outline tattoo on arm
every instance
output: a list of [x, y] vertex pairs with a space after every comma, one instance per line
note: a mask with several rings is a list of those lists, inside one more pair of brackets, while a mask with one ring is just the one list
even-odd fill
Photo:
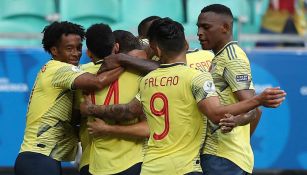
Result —
[[136, 100], [133, 100], [133, 101], [127, 104], [121, 104], [105, 106], [98, 106], [94, 105], [88, 108], [91, 114], [95, 115], [96, 117], [103, 118], [112, 119], [117, 121], [128, 120], [129, 120], [140, 117], [142, 115], [143, 115], [142, 107], [140, 102]]

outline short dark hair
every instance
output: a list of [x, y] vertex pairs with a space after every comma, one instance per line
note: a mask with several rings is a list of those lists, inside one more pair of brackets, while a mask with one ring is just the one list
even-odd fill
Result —
[[75, 34], [80, 36], [82, 42], [84, 39], [85, 33], [84, 28], [80, 25], [72, 23], [67, 21], [62, 21], [64, 22], [54, 22], [49, 25], [45, 26], [42, 32], [43, 34], [42, 44], [45, 51], [51, 54], [51, 50], [50, 52], [51, 47], [56, 46], [60, 43], [61, 38], [63, 34], [66, 35], [71, 34]]
[[115, 43], [115, 39], [111, 29], [109, 25], [101, 23], [97, 24], [95, 24], [89, 27], [86, 32], [86, 43], [87, 47], [95, 56], [99, 58], [103, 58], [111, 54]]
[[167, 53], [176, 54], [182, 51], [185, 47], [186, 42], [185, 41], [184, 29], [182, 25], [182, 24], [179, 23], [169, 18], [161, 18], [163, 19], [158, 19], [154, 21], [148, 31], [149, 41], [152, 42], [152, 41], [156, 42], [161, 49], [162, 50]]
[[139, 36], [143, 36], [146, 37], [148, 32], [148, 29], [146, 28], [146, 24], [151, 21], [158, 19], [161, 19], [161, 17], [157, 16], [150, 16], [146, 18], [141, 21], [138, 26], [138, 34]]
[[122, 53], [127, 53], [135, 49], [141, 49], [141, 45], [139, 39], [134, 36], [131, 32], [123, 30], [115, 30], [113, 32], [115, 39], [116, 43], [119, 43], [119, 52]]
[[233, 19], [233, 15], [231, 11], [231, 9], [224, 5], [220, 4], [212, 4], [210, 5], [209, 5], [205, 7], [201, 10], [201, 13], [209, 12], [213, 12], [219, 14], [221, 14], [231, 17], [231, 19]]

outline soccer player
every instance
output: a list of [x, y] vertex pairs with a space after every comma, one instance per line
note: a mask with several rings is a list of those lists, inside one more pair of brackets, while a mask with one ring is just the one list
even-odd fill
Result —
[[[96, 118], [94, 121], [88, 122], [89, 130], [89, 132], [93, 135], [113, 134], [114, 135], [127, 135], [137, 137], [149, 137], [149, 129], [146, 121], [143, 121], [135, 124], [122, 126], [123, 125], [110, 125], [106, 124], [102, 119]], [[214, 54], [210, 51], [200, 50], [197, 49], [193, 50], [187, 51], [186, 58], [187, 66], [188, 66], [197, 70], [203, 71], [207, 71], [208, 73], [211, 63], [211, 61], [214, 56]], [[230, 132], [232, 128], [228, 124], [234, 122], [228, 122], [227, 125], [227, 131], [224, 132]], [[115, 111], [114, 115], [125, 115], [125, 113], [119, 114], [117, 114], [119, 113]], [[138, 103], [138, 99], [134, 99], [132, 100]], [[146, 56], [141, 57], [146, 59]], [[135, 102], [131, 102], [132, 104]], [[205, 120], [207, 120], [206, 117]]]
[[[81, 119], [80, 130], [79, 134], [81, 143], [82, 150], [82, 154], [79, 165], [79, 170], [81, 175], [86, 175], [90, 174], [89, 169], [89, 162], [92, 135], [96, 137], [98, 136], [102, 136], [101, 132], [97, 133], [92, 133], [90, 130], [91, 136], [87, 130], [87, 122], [93, 127], [101, 127], [101, 123], [105, 123], [104, 121], [96, 118], [95, 120], [90, 119], [88, 120], [86, 116], [82, 116]], [[117, 30], [113, 32], [115, 39], [116, 46], [118, 50], [116, 53], [120, 52], [138, 57], [146, 57], [145, 53], [134, 49], [140, 49], [140, 44], [137, 38], [130, 32], [122, 30]], [[106, 56], [112, 53], [109, 48], [114, 45], [113, 37], [111, 36], [109, 27], [103, 25], [99, 26], [102, 30], [95, 36], [100, 39], [99, 48], [100, 49], [99, 53], [105, 52], [101, 57], [102, 59], [104, 54]], [[90, 58], [95, 62], [99, 63], [95, 65], [93, 62], [83, 65], [82, 64], [82, 69], [95, 74], [100, 65], [101, 59], [96, 56], [89, 50], [87, 53]], [[135, 131], [133, 130], [140, 128], [137, 126], [146, 121], [142, 121], [139, 123], [133, 125], [137, 125], [133, 128], [129, 128], [129, 130], [125, 131], [127, 136], [132, 136], [128, 132], [136, 133], [140, 133], [140, 130]], [[77, 109], [79, 109], [79, 106], [82, 99], [82, 91], [77, 91], [75, 107]], [[92, 39], [94, 38], [89, 36], [86, 42], [89, 48], [94, 48], [92, 42], [96, 42], [96, 39]], [[122, 125], [106, 125], [111, 127], [117, 126], [120, 128], [126, 128]], [[86, 33], [92, 35], [94, 31]], [[100, 28], [97, 26], [94, 29]]]
[[[245, 112], [262, 104], [266, 106], [277, 107], [283, 100], [284, 92], [277, 89], [268, 89], [263, 93], [248, 100], [229, 106], [220, 106], [211, 75], [207, 72], [201, 72], [190, 68], [184, 65], [187, 46], [185, 39], [182, 25], [168, 18], [154, 21], [149, 31], [150, 46], [161, 60], [163, 64], [158, 69], [151, 72], [142, 79], [140, 86], [140, 100], [143, 104], [143, 108], [146, 114], [150, 130], [150, 136], [141, 174], [201, 174], [201, 168], [199, 162], [199, 151], [201, 147], [204, 127], [202, 113], [206, 115], [212, 122], [217, 124], [224, 115], [228, 112], [235, 115]], [[141, 107], [140, 103], [134, 103], [134, 106], [128, 105], [99, 106], [91, 104], [89, 100], [81, 105], [81, 112], [89, 115], [102, 116], [120, 121], [134, 118], [135, 114], [139, 112]], [[115, 111], [122, 111], [117, 115], [108, 115]]]
[[122, 72], [121, 68], [112, 71], [106, 74], [102, 74], [97, 76], [80, 70], [78, 66], [82, 51], [82, 41], [84, 38], [84, 29], [79, 25], [68, 22], [54, 22], [44, 28], [42, 42], [44, 49], [53, 57], [42, 68], [38, 74], [30, 97], [27, 115], [24, 139], [19, 153], [15, 163], [15, 171], [16, 175], [54, 175], [61, 174], [61, 165], [60, 161], [70, 161], [74, 160], [77, 148], [77, 144], [78, 140], [75, 125], [75, 120], [72, 116], [72, 112], [73, 90], [77, 89], [90, 90], [97, 90], [111, 83]]
[[[212, 65], [210, 71], [212, 75], [216, 88], [218, 94], [222, 104], [227, 105], [233, 104], [244, 100], [253, 98], [255, 94], [252, 79], [249, 60], [244, 52], [232, 38], [233, 16], [230, 9], [224, 5], [214, 4], [203, 8], [198, 18], [197, 27], [198, 25], [198, 35], [201, 46], [205, 50], [212, 50], [215, 55], [212, 61]], [[213, 133], [207, 131], [207, 137], [201, 161], [204, 174], [213, 175], [218, 174], [223, 175], [246, 174], [251, 174], [253, 169], [254, 160], [253, 159], [253, 154], [250, 143], [250, 136], [258, 123], [261, 113], [257, 108], [244, 115], [222, 119], [220, 123], [235, 121], [242, 125], [234, 128], [231, 133], [226, 135], [218, 131]]]
[[[93, 174], [110, 174], [131, 175], [140, 173], [141, 164], [143, 160], [143, 147], [145, 143], [145, 138], [127, 137], [122, 136], [102, 135], [104, 136], [93, 137], [90, 150], [89, 165], [89, 172]], [[130, 40], [129, 43], [123, 44], [122, 49], [120, 44], [115, 42], [115, 39], [109, 26], [104, 24], [95, 24], [88, 29], [86, 33], [86, 42], [88, 49], [88, 54], [94, 61], [94, 63], [100, 62], [105, 56], [116, 53], [120, 50], [129, 53], [130, 47], [139, 48], [139, 42], [133, 42], [139, 40]], [[124, 103], [128, 103], [138, 93], [138, 85], [141, 77], [132, 70], [127, 69], [120, 77], [107, 88], [105, 88], [92, 94], [92, 101], [99, 105], [104, 105]], [[104, 120], [109, 124], [127, 125], [139, 122], [145, 119], [141, 116], [135, 116], [136, 119], [117, 122], [111, 119]], [[96, 71], [98, 71], [99, 66], [97, 66]], [[134, 39], [132, 36], [130, 39]]]

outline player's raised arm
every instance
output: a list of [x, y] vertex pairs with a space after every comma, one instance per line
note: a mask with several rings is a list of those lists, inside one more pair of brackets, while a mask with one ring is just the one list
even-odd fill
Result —
[[85, 73], [77, 77], [74, 81], [72, 89], [90, 90], [92, 91], [99, 90], [100, 90], [110, 84], [117, 79], [124, 70], [122, 67], [119, 67], [112, 70], [95, 75], [90, 73]]
[[141, 59], [136, 57], [121, 53], [117, 54], [114, 54], [109, 56], [105, 58], [102, 66], [104, 66], [98, 71], [101, 72], [113, 69], [121, 66], [125, 68], [132, 69], [138, 71], [143, 74], [146, 74], [158, 68], [159, 67], [159, 63], [155, 61], [149, 60], [145, 59], [147, 58]]

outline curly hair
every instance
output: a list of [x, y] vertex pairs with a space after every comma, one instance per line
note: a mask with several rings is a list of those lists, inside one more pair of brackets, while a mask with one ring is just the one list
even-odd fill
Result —
[[95, 56], [99, 58], [103, 58], [111, 54], [115, 43], [115, 39], [111, 29], [109, 25], [101, 23], [97, 24], [95, 24], [89, 27], [86, 32], [86, 43], [87, 47]]
[[51, 54], [51, 50], [50, 50], [53, 46], [57, 46], [59, 43], [63, 34], [66, 35], [71, 34], [75, 34], [80, 36], [82, 41], [84, 40], [85, 34], [84, 28], [80, 25], [72, 23], [67, 21], [62, 21], [64, 22], [53, 22], [52, 24], [48, 25], [44, 28], [42, 32], [43, 34], [42, 44], [45, 51]]

